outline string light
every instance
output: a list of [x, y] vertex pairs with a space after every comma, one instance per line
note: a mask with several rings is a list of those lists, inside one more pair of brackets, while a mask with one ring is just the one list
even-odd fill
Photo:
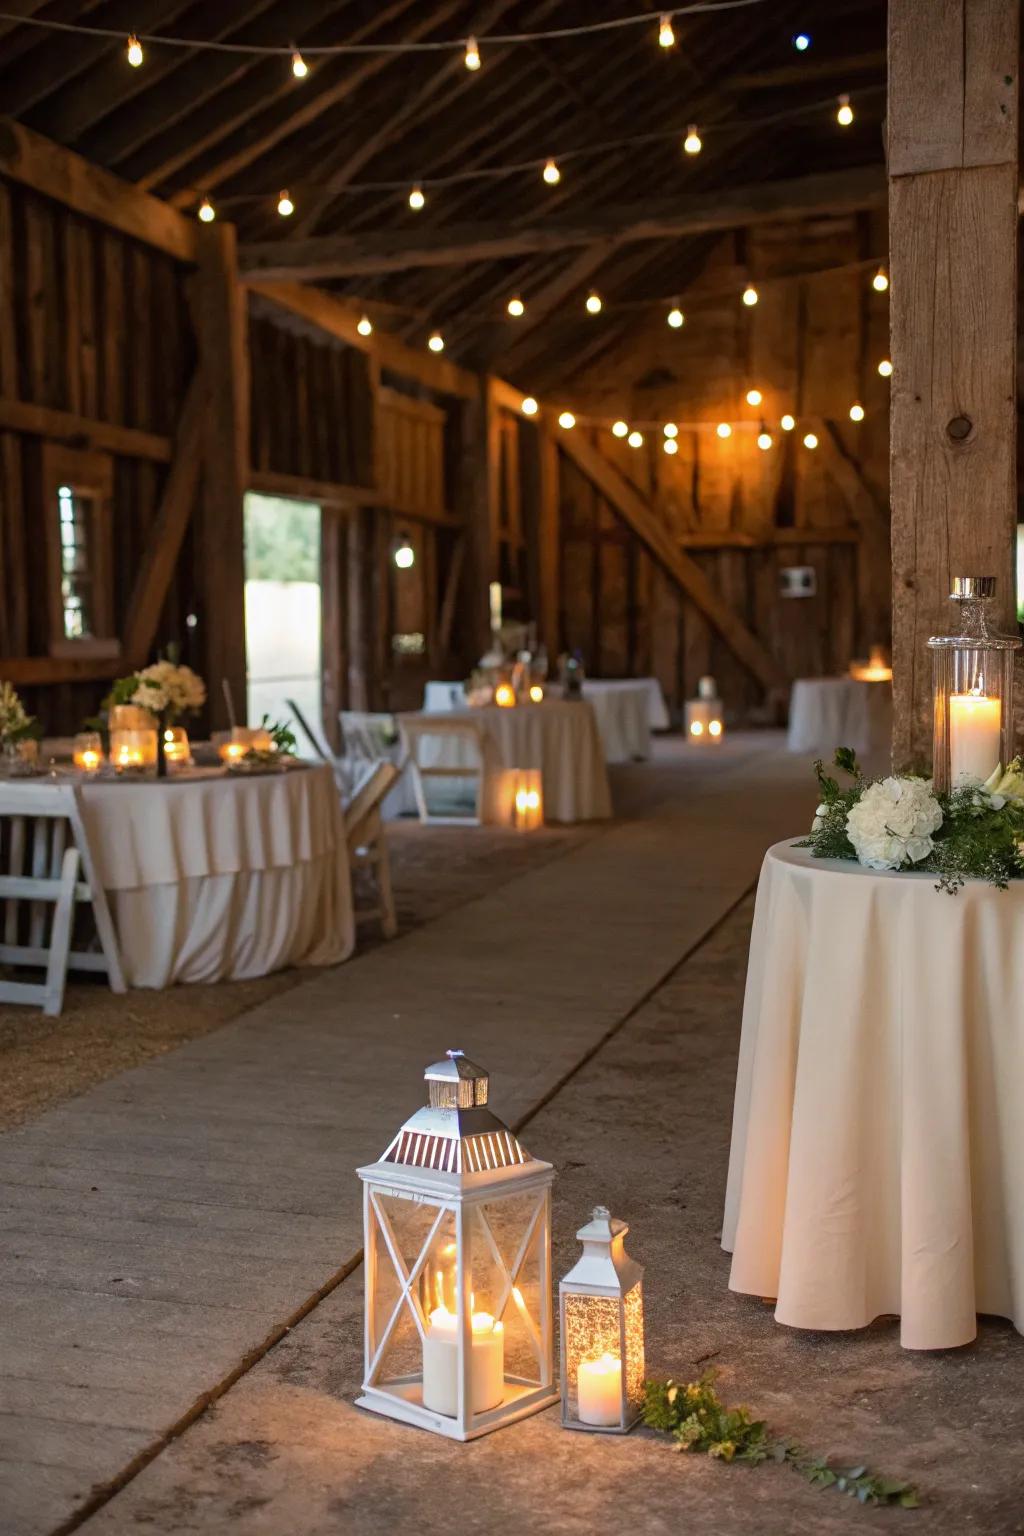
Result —
[[372, 334], [373, 328], [371, 321], [366, 315], [363, 315], [358, 322], [356, 328], [358, 333], [366, 338]]
[[533, 396], [525, 396], [521, 403], [521, 410], [524, 415], [534, 417], [538, 411], [538, 402]]
[[399, 543], [394, 552], [393, 560], [396, 566], [401, 569], [409, 569], [415, 564], [415, 551], [407, 534], [403, 534]]
[[850, 407], [849, 414], [850, 419], [855, 422], [861, 422], [864, 418], [865, 412], [863, 406], [859, 403], [855, 403]]
[[808, 432], [803, 439], [803, 445], [809, 450], [815, 450], [818, 446], [818, 437], [814, 432]]
[[878, 362], [877, 370], [880, 375], [887, 378], [891, 376], [893, 372], [893, 365], [890, 359], [886, 358]]
[[746, 392], [746, 400], [749, 405], [753, 406], [757, 406], [761, 404], [763, 399], [762, 392], [756, 388], [752, 388]]
[[421, 186], [417, 184], [413, 186], [408, 197], [408, 204], [411, 209], [418, 211], [424, 208], [426, 199]]
[[758, 302], [758, 293], [756, 288], [749, 282], [743, 291], [742, 298], [743, 303], [748, 307], [755, 306]]
[[204, 223], [211, 223], [216, 217], [215, 210], [208, 197], [204, 197], [199, 205], [197, 217]]
[[686, 153], [690, 155], [695, 155], [699, 154], [702, 148], [702, 141], [699, 135], [695, 124], [688, 125], [687, 134], [683, 143], [683, 148]]
[[283, 217], [289, 217], [294, 211], [294, 204], [289, 195], [287, 189], [280, 191], [277, 207], [278, 214]]
[[141, 66], [144, 60], [144, 54], [142, 46], [137, 36], [133, 33], [127, 38], [126, 53], [127, 62], [134, 68]]
[[435, 331], [429, 336], [427, 344], [429, 349], [437, 354], [444, 350], [444, 342], [443, 338], [439, 332]]
[[836, 119], [839, 125], [846, 127], [852, 124], [854, 117], [852, 106], [850, 104], [850, 98], [848, 94], [843, 94], [838, 97], [838, 108], [836, 114]]
[[678, 442], [673, 438], [666, 438], [663, 442], [663, 449], [666, 454], [671, 455], [677, 454], [678, 450]]
[[766, 430], [762, 428], [757, 438], [757, 447], [763, 451], [767, 451], [771, 448], [773, 441], [771, 434]]
[[519, 319], [525, 312], [525, 305], [520, 297], [515, 296], [510, 298], [506, 306], [508, 315]]
[[475, 72], [481, 68], [481, 60], [479, 50], [475, 37], [471, 36], [467, 39], [464, 60], [466, 69]]
[[629, 431], [628, 425], [624, 420], [619, 419], [612, 424], [611, 431], [616, 438], [622, 438], [626, 437]]
[[717, 425], [716, 430], [717, 435], [722, 439], [728, 439], [732, 434], [732, 426], [727, 422], [722, 422]]
[[542, 174], [544, 182], [550, 185], [554, 185], [561, 181], [561, 173], [553, 157], [546, 160]]
[[663, 428], [663, 433], [666, 439], [675, 439], [678, 435], [678, 427], [675, 423], [671, 422], [665, 424]]
[[576, 419], [574, 415], [571, 411], [566, 410], [561, 412], [558, 418], [558, 422], [561, 427], [566, 430], [572, 429], [576, 423]]
[[786, 413], [781, 417], [780, 424], [781, 429], [787, 432], [792, 431], [796, 426], [795, 418], [790, 414]]
[[683, 311], [676, 305], [668, 311], [667, 322], [670, 327], [676, 329], [680, 328], [684, 325], [685, 319]]
[[627, 440], [628, 445], [635, 449], [641, 447], [644, 441], [643, 434], [638, 430], [634, 430], [629, 433]]
[[809, 35], [805, 33], [798, 33], [792, 39], [794, 48], [800, 52], [804, 52], [810, 47], [811, 39]]
[[884, 267], [879, 267], [872, 280], [872, 286], [876, 292], [885, 292], [889, 286], [889, 279]]
[[601, 312], [603, 305], [601, 298], [595, 291], [591, 291], [586, 300], [585, 306], [588, 313], [594, 315]]
[[675, 37], [670, 14], [664, 13], [660, 16], [658, 42], [663, 49], [669, 49], [675, 44]]
[[292, 74], [297, 79], [305, 79], [308, 74], [308, 67], [300, 52], [296, 49], [292, 54], [291, 62]]

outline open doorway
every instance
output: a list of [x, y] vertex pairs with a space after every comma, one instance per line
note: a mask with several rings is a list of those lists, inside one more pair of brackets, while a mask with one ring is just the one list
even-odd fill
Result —
[[245, 568], [245, 619], [247, 670], [247, 707], [249, 723], [258, 723], [264, 714], [274, 721], [292, 720], [301, 744], [302, 734], [287, 702], [293, 699], [322, 743], [321, 507], [317, 502], [247, 493], [244, 505]]

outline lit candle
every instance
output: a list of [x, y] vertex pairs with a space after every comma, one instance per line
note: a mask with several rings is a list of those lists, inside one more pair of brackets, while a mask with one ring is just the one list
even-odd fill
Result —
[[[429, 1329], [423, 1340], [423, 1406], [429, 1409], [451, 1416], [457, 1415], [459, 1367], [456, 1316], [442, 1304], [431, 1312]], [[490, 1313], [473, 1311], [472, 1317], [469, 1412], [484, 1412], [501, 1404], [504, 1394], [504, 1343], [503, 1326]]]
[[502, 682], [496, 688], [494, 694], [494, 703], [500, 707], [514, 707], [516, 703], [516, 694], [510, 683]]
[[969, 782], [984, 782], [999, 764], [1001, 759], [1001, 704], [999, 698], [990, 698], [980, 691], [951, 695], [949, 702], [950, 748], [950, 778], [952, 786]]
[[231, 741], [220, 744], [219, 754], [223, 762], [228, 764], [241, 760], [249, 749], [246, 743]]
[[581, 1422], [601, 1426], [619, 1425], [622, 1419], [622, 1368], [620, 1359], [606, 1352], [599, 1359], [581, 1362], [577, 1376], [578, 1417]]

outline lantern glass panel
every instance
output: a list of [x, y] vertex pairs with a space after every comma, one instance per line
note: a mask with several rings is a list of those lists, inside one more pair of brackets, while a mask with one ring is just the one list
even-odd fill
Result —
[[631, 1418], [640, 1413], [644, 1404], [645, 1363], [644, 1342], [644, 1324], [642, 1284], [638, 1282], [625, 1296], [623, 1304], [623, 1322], [625, 1346], [625, 1390], [628, 1410]]
[[470, 1209], [468, 1224], [471, 1245], [473, 1288], [480, 1306], [480, 1296], [487, 1297], [486, 1309], [502, 1322], [504, 1333], [504, 1375], [509, 1384], [538, 1386], [545, 1381], [547, 1311], [545, 1215], [547, 1191], [535, 1192], [492, 1201]]
[[967, 784], [983, 782], [999, 765], [1005, 767], [1013, 755], [1014, 727], [1013, 692], [1014, 654], [1022, 645], [1018, 636], [1000, 636], [992, 630], [987, 608], [995, 590], [992, 577], [956, 577], [951, 595], [958, 607], [959, 633], [933, 637], [927, 642], [933, 657], [933, 779], [936, 790], [943, 793]]
[[621, 1361], [620, 1306], [618, 1298], [590, 1295], [568, 1294], [564, 1297], [563, 1332], [565, 1382], [564, 1387], [568, 1417], [579, 1421], [579, 1375], [581, 1365], [601, 1360], [606, 1355]]
[[455, 1291], [455, 1224], [452, 1212], [434, 1204], [376, 1193], [373, 1197], [375, 1221], [374, 1281], [367, 1314], [368, 1343], [376, 1362], [372, 1375], [374, 1385], [382, 1390], [397, 1389], [400, 1396], [420, 1399], [423, 1374], [423, 1332], [429, 1332], [431, 1313], [443, 1301], [454, 1321]]

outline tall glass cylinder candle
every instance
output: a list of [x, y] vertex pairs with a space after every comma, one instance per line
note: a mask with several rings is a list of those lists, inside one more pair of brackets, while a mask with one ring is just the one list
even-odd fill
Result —
[[933, 656], [933, 781], [939, 793], [982, 782], [1000, 765], [1005, 767], [1014, 754], [1013, 655], [1023, 644], [1018, 636], [999, 636], [991, 630], [987, 608], [996, 587], [992, 577], [954, 577], [950, 597], [960, 608], [958, 634], [933, 637], [927, 642]]

